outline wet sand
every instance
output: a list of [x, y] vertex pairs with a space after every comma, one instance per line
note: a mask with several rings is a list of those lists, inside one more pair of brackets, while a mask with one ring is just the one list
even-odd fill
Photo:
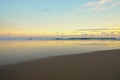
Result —
[[120, 80], [120, 50], [110, 50], [106, 51], [100, 51], [88, 53], [83, 54], [69, 55], [55, 57], [51, 57], [42, 59], [39, 59], [27, 62], [24, 62], [16, 64], [0, 66], [0, 80]]

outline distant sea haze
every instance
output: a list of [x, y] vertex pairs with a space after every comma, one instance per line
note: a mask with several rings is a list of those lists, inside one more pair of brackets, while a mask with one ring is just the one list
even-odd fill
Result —
[[83, 38], [77, 37], [65, 37], [67, 38], [63, 37], [65, 38], [61, 37], [53, 37], [55, 38], [51, 37], [47, 38], [49, 37], [45, 38], [39, 37], [12, 37], [10, 36], [6, 37], [2, 36], [1, 38], [0, 36], [0, 40], [120, 40], [120, 38], [110, 37], [81, 37]]

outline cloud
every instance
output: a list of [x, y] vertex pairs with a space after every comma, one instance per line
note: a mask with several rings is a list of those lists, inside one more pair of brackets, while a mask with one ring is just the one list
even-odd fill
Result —
[[108, 30], [108, 28], [103, 28], [101, 29], [78, 29], [75, 31], [83, 31], [90, 30], [88, 31], [99, 30]]
[[90, 7], [92, 11], [101, 11], [113, 8], [113, 7], [120, 6], [120, 0], [97, 0], [99, 1], [90, 2], [86, 2], [88, 3], [84, 4], [84, 7]]
[[119, 31], [120, 33], [120, 28], [100, 28], [96, 29], [78, 29], [74, 31], [103, 31], [110, 30]]
[[51, 10], [49, 9], [44, 9], [45, 12], [51, 12]]

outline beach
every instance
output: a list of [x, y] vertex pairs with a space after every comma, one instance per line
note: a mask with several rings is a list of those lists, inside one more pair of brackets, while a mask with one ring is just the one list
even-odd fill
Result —
[[23, 62], [14, 64], [6, 65], [4, 65], [0, 66], [0, 80], [120, 80], [120, 50], [118, 49], [116, 50], [112, 50], [98, 51], [81, 54], [74, 54], [61, 56], [51, 57], [40, 59]]

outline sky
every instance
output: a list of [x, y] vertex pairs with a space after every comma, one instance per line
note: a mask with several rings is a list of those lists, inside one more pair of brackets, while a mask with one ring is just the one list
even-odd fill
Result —
[[[120, 34], [120, 0], [0, 0], [0, 35], [40, 35], [44, 36], [57, 35], [75, 35], [73, 34], [79, 35], [79, 34], [83, 35], [94, 34], [98, 35], [107, 34], [108, 36], [108, 33], [118, 35]], [[96, 33], [96, 29], [100, 29], [98, 31], [99, 32], [101, 33]]]

